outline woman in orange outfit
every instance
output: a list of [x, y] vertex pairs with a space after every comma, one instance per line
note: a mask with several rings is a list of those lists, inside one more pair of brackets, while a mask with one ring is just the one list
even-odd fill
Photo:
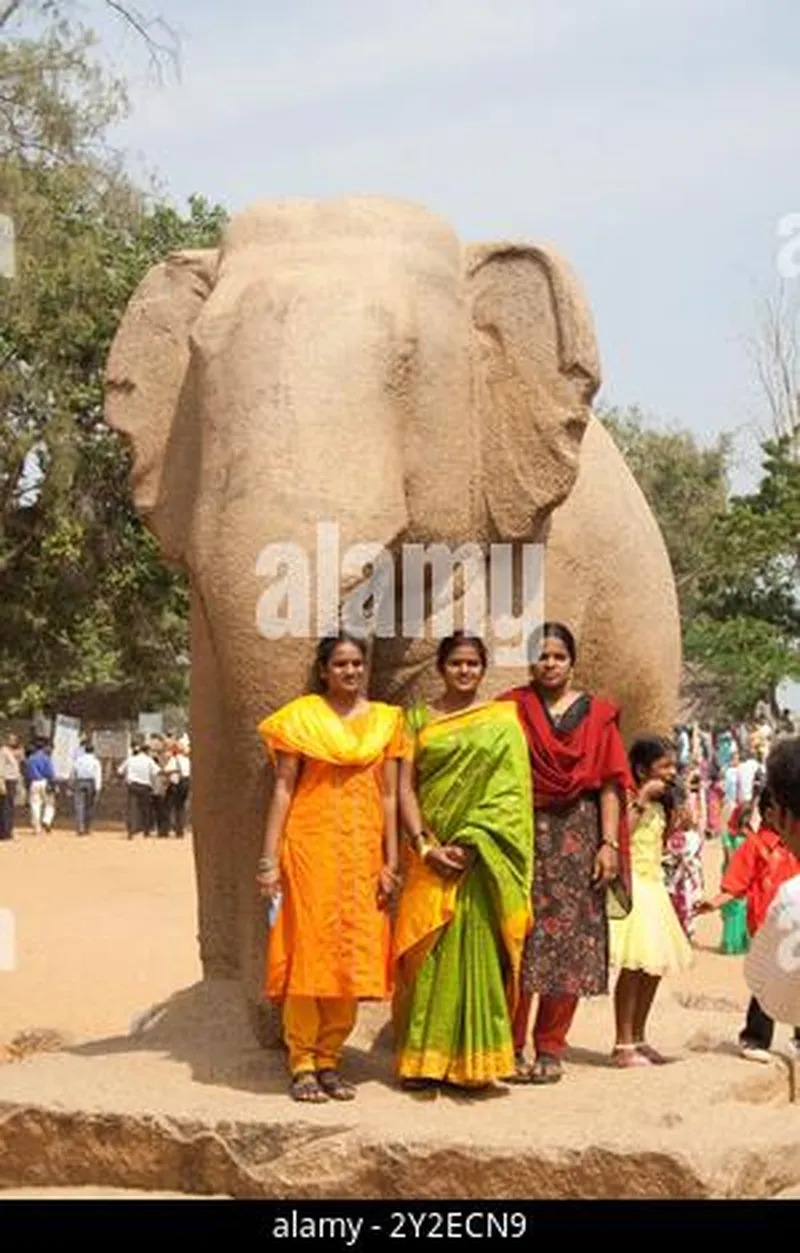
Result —
[[276, 782], [266, 826], [263, 856], [259, 862], [258, 883], [275, 916], [269, 932], [265, 997], [281, 1004], [284, 1039], [288, 1049], [293, 1099], [313, 1102], [352, 1099], [356, 1091], [338, 1073], [340, 1053], [355, 1024], [358, 1001], [387, 999], [391, 994], [390, 926], [387, 907], [397, 882], [397, 760], [412, 753], [401, 709], [364, 698], [365, 643], [343, 634], [321, 641], [316, 659], [322, 694], [299, 697], [264, 720], [258, 728], [276, 769]]

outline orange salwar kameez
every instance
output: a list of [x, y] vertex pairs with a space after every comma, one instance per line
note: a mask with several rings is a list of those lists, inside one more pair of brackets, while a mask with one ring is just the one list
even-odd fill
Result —
[[264, 991], [267, 998], [280, 1004], [291, 1072], [336, 1068], [342, 1047], [354, 1027], [358, 1000], [384, 1000], [391, 996], [391, 943], [389, 915], [378, 907], [379, 876], [384, 863], [383, 763], [412, 753], [401, 710], [375, 701], [359, 716], [343, 720], [320, 695], [300, 697], [260, 723], [259, 732], [273, 759], [278, 752], [302, 757], [302, 764], [280, 849], [283, 902], [269, 936]]

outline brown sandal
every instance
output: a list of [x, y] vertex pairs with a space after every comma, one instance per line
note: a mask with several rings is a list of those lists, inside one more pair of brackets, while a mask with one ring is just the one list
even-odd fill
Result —
[[346, 1101], [354, 1099], [356, 1095], [355, 1088], [344, 1080], [335, 1069], [324, 1069], [317, 1072], [316, 1078], [323, 1093], [335, 1100]]
[[510, 1083], [521, 1084], [531, 1082], [531, 1067], [526, 1061], [524, 1053], [520, 1052], [516, 1052], [514, 1058], [514, 1070], [512, 1074], [508, 1076], [506, 1081]]
[[563, 1078], [563, 1070], [559, 1058], [543, 1054], [536, 1058], [530, 1074], [530, 1082], [535, 1085], [555, 1084]]
[[328, 1096], [318, 1081], [316, 1074], [312, 1071], [301, 1071], [292, 1076], [290, 1087], [290, 1095], [295, 1101], [309, 1103], [324, 1103], [328, 1101]]

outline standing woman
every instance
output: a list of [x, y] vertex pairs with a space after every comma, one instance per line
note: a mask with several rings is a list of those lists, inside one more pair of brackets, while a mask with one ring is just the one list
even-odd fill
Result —
[[[618, 725], [618, 709], [611, 703], [575, 689], [572, 682], [577, 649], [573, 635], [565, 625], [549, 621], [534, 638], [537, 644], [530, 685], [506, 692], [502, 699], [514, 700], [527, 739], [533, 783], [534, 833], [533, 929], [527, 938], [523, 968], [523, 991], [515, 1020], [516, 1078], [541, 1084], [557, 1082], [562, 1076], [562, 1056], [580, 997], [608, 994], [609, 946], [608, 916], [624, 916], [630, 911], [630, 861], [625, 799], [633, 781]], [[539, 997], [533, 1036], [535, 1060], [530, 1070], [523, 1059], [533, 994]]]
[[514, 1074], [512, 1019], [518, 997], [523, 943], [529, 927], [533, 846], [530, 777], [526, 743], [515, 712], [507, 703], [479, 701], [478, 692], [488, 662], [482, 640], [458, 632], [442, 641], [436, 659], [444, 690], [432, 705], [413, 708], [409, 720], [415, 736], [415, 758], [401, 763], [401, 814], [411, 845], [405, 850], [404, 881], [395, 927], [396, 993], [394, 1010], [398, 1075], [411, 1086], [443, 1083], [476, 1089]]
[[257, 882], [275, 917], [269, 933], [265, 997], [282, 1004], [284, 1040], [288, 1048], [292, 1097], [299, 1101], [350, 1100], [356, 1092], [339, 1074], [340, 1053], [355, 1024], [359, 1000], [385, 1000], [391, 993], [390, 927], [387, 907], [397, 880], [397, 760], [409, 751], [402, 710], [364, 698], [365, 642], [342, 633], [319, 643], [316, 672], [323, 694], [301, 696], [262, 721], [258, 729], [276, 768], [276, 783], [269, 811]]

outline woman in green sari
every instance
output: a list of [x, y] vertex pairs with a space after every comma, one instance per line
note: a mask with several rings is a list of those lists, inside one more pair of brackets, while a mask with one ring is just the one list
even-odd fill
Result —
[[530, 892], [533, 868], [532, 798], [527, 744], [514, 707], [507, 702], [478, 702], [477, 693], [486, 668], [486, 650], [481, 640], [458, 633], [441, 642], [436, 663], [444, 681], [444, 693], [433, 705], [414, 707], [408, 718], [415, 740], [415, 760], [402, 764], [400, 787], [401, 818], [409, 840], [404, 850], [404, 883], [394, 929], [396, 1066], [398, 1075], [411, 1086], [445, 1082], [462, 1087], [483, 1087], [515, 1072], [511, 1021], [517, 1003], [523, 944], [531, 923]]

